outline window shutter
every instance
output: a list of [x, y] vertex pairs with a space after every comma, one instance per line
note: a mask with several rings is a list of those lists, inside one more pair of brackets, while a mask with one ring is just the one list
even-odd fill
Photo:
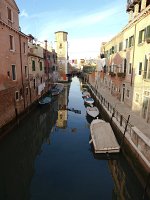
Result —
[[150, 42], [150, 24], [148, 27], [147, 25], [146, 32], [146, 40], [149, 44]]

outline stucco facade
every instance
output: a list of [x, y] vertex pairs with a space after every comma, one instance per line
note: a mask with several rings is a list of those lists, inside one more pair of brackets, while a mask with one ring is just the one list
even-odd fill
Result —
[[27, 77], [25, 73], [27, 68], [28, 63], [27, 56], [27, 36], [20, 31], [19, 24], [18, 13], [19, 15], [19, 10], [14, 0], [0, 0], [0, 38], [1, 42], [0, 47], [0, 111], [1, 115], [0, 120], [0, 127], [7, 123], [23, 111], [27, 106], [28, 97], [25, 92], [25, 90], [28, 86], [28, 81]]
[[66, 75], [68, 74], [68, 44], [67, 37], [68, 33], [63, 31], [57, 31], [59, 32], [55, 32], [55, 47], [57, 55], [58, 60], [58, 64], [59, 80], [62, 81], [68, 81], [68, 79]]
[[31, 103], [32, 103], [40, 98], [45, 92], [45, 85], [46, 79], [44, 69], [44, 56], [43, 47], [35, 43], [34, 38], [32, 35], [29, 35], [28, 38], [28, 63], [29, 73], [30, 91], [31, 95], [30, 99]]
[[118, 34], [108, 42], [102, 44], [101, 49], [101, 53], [105, 54], [106, 60], [106, 65], [104, 71], [104, 79], [103, 81], [110, 91], [112, 95], [114, 95], [122, 102], [128, 105], [132, 110], [138, 114], [143, 118], [150, 124], [150, 1], [146, 0], [138, 1], [128, 1], [127, 6], [127, 11], [129, 14], [129, 19], [128, 23], [124, 29]]

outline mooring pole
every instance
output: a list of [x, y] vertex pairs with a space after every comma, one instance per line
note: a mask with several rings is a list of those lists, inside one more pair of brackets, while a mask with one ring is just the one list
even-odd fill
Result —
[[115, 108], [113, 108], [113, 111], [110, 121], [111, 124], [113, 118], [115, 114]]
[[129, 114], [126, 124], [125, 129], [123, 135], [123, 137], [121, 143], [121, 148], [122, 148], [125, 136], [125, 135], [129, 121], [130, 117], [130, 116]]
[[149, 185], [150, 177], [150, 172], [147, 177], [146, 185], [145, 186], [143, 195], [142, 199], [145, 200], [145, 197], [148, 185]]

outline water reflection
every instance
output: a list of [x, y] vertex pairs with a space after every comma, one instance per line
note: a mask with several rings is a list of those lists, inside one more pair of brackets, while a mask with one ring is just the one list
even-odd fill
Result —
[[[81, 200], [118, 199], [141, 199], [144, 190], [138, 180], [122, 155], [115, 157], [99, 157], [93, 154], [92, 148], [89, 144], [90, 131], [89, 130], [90, 121], [87, 117], [81, 90], [82, 90], [80, 82], [77, 78], [73, 78], [71, 85], [66, 83], [65, 89], [55, 100], [52, 105], [36, 109], [24, 120], [20, 123], [19, 127], [15, 128], [0, 144], [0, 200], [45, 200], [50, 199], [55, 200], [59, 199], [72, 200], [83, 199]], [[80, 113], [73, 112], [71, 108], [81, 111]]]

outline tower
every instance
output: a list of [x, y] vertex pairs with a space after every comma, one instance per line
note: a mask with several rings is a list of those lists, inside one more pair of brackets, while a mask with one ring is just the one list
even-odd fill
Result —
[[55, 32], [55, 49], [57, 53], [58, 66], [59, 80], [60, 81], [68, 81], [68, 76], [67, 78], [68, 70], [68, 44], [67, 37], [68, 33], [63, 31], [57, 31], [59, 32]]

